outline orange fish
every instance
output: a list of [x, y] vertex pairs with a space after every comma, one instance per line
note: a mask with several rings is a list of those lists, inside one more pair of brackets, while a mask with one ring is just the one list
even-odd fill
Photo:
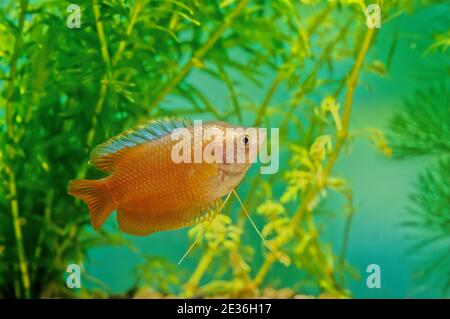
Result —
[[[189, 119], [171, 118], [165, 118], [158, 120], [153, 120], [135, 127], [113, 138], [98, 146], [92, 151], [90, 161], [94, 166], [110, 175], [98, 180], [81, 179], [69, 181], [68, 193], [81, 199], [88, 205], [92, 224], [95, 229], [99, 229], [109, 215], [116, 209], [119, 228], [126, 233], [136, 235], [146, 235], [159, 231], [177, 229], [193, 225], [214, 218], [221, 198], [231, 192], [242, 180], [255, 158], [255, 154], [249, 151], [260, 146], [265, 140], [265, 135], [259, 131], [258, 136], [246, 134], [246, 128], [234, 126], [223, 122], [204, 122], [200, 131]], [[180, 140], [174, 139], [175, 132], [184, 133], [184, 145], [189, 145], [188, 149], [182, 149], [185, 161], [174, 160], [174, 156], [180, 155]], [[208, 147], [214, 161], [194, 158], [200, 150], [202, 156]], [[238, 151], [246, 155], [246, 161], [235, 161]], [[205, 139], [205, 131], [216, 132]]]

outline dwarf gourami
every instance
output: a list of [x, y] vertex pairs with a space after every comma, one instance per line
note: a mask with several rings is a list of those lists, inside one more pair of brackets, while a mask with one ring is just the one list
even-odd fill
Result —
[[[265, 136], [250, 136], [245, 133], [245, 128], [222, 122], [205, 122], [198, 131], [190, 120], [178, 118], [164, 118], [157, 120], [152, 120], [130, 129], [112, 138], [92, 150], [90, 161], [95, 167], [109, 174], [107, 177], [97, 180], [76, 179], [69, 182], [68, 193], [79, 198], [88, 205], [92, 224], [95, 229], [99, 229], [110, 214], [116, 209], [119, 227], [123, 232], [134, 235], [147, 235], [157, 231], [172, 230], [190, 226], [213, 219], [218, 211], [222, 197], [230, 193], [241, 181], [255, 159], [250, 153], [250, 149], [259, 147], [265, 140]], [[217, 161], [174, 161], [174, 150], [180, 142], [174, 138], [173, 133], [180, 129], [188, 132], [189, 139], [188, 159], [198, 150], [204, 152], [213, 142], [212, 154], [222, 159]], [[209, 137], [210, 143], [204, 143], [205, 138], [204, 131], [214, 131], [214, 140]], [[247, 161], [236, 161], [236, 155], [239, 150], [245, 154]]]

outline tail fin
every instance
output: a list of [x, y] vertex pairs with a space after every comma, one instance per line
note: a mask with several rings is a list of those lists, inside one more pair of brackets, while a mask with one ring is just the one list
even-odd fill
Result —
[[88, 206], [90, 211], [91, 222], [95, 230], [99, 229], [106, 219], [112, 212], [115, 208], [113, 203], [107, 192], [106, 186], [104, 180], [91, 180], [79, 179], [70, 181], [68, 187], [68, 193], [83, 200]]

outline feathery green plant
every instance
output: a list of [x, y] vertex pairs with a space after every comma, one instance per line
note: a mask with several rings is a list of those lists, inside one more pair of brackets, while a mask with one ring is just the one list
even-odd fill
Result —
[[[85, 205], [65, 194], [68, 181], [76, 177], [98, 177], [99, 173], [88, 166], [89, 153], [95, 145], [142, 120], [167, 115], [175, 115], [224, 120], [242, 124], [282, 128], [283, 150], [292, 155], [292, 165], [283, 176], [282, 172], [269, 177], [249, 176], [248, 188], [242, 187], [245, 205], [251, 213], [256, 212], [266, 220], [263, 232], [268, 241], [261, 265], [254, 265], [258, 249], [245, 242], [246, 222], [244, 215], [234, 218], [232, 200], [207, 232], [198, 263], [188, 278], [179, 274], [164, 278], [164, 272], [172, 273], [173, 267], [152, 255], [139, 269], [143, 279], [135, 285], [152, 287], [162, 293], [189, 296], [259, 296], [272, 289], [268, 274], [277, 261], [287, 266], [293, 265], [315, 283], [319, 290], [337, 297], [350, 296], [343, 279], [346, 270], [345, 253], [353, 210], [351, 188], [333, 170], [342, 150], [356, 134], [349, 128], [353, 97], [361, 73], [370, 71], [367, 55], [376, 35], [376, 29], [367, 29], [362, 8], [368, 1], [220, 0], [207, 1], [147, 0], [81, 0], [81, 29], [66, 28], [67, 3], [58, 1], [2, 1], [0, 10], [0, 166], [0, 297], [48, 297], [73, 296], [62, 280], [67, 264], [73, 262], [83, 265], [89, 249], [101, 245], [130, 245], [123, 237], [104, 231], [92, 233]], [[342, 193], [348, 203], [341, 211], [347, 220], [342, 252], [337, 256], [323, 239], [315, 217], [327, 192], [332, 189]], [[383, 19], [387, 21], [414, 7], [414, 0], [382, 1]], [[196, 74], [218, 83], [226, 95], [226, 102], [219, 104], [196, 78]], [[375, 144], [389, 154], [380, 131], [365, 131]], [[279, 196], [268, 185], [279, 183], [285, 186], [285, 192]], [[248, 86], [265, 92], [261, 97], [248, 93]], [[281, 90], [287, 92], [287, 99], [280, 101], [276, 97]], [[203, 275], [214, 266], [208, 283]], [[336, 70], [341, 65], [350, 70], [343, 73]], [[192, 235], [204, 225], [189, 231]]]
[[411, 232], [413, 245], [409, 249], [411, 255], [418, 257], [426, 251], [433, 252], [434, 258], [420, 262], [416, 274], [421, 281], [430, 281], [435, 285], [441, 287], [443, 294], [447, 296], [450, 291], [450, 261], [449, 257], [450, 237], [450, 122], [450, 90], [448, 82], [444, 80], [437, 85], [430, 88], [417, 91], [411, 98], [405, 100], [403, 109], [392, 117], [390, 121], [390, 140], [394, 150], [394, 154], [400, 159], [412, 158], [418, 156], [434, 158], [435, 165], [431, 165], [419, 176], [414, 192], [410, 195], [409, 216], [404, 224]]

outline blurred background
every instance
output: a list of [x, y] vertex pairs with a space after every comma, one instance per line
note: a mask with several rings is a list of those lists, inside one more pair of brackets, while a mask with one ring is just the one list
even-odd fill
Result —
[[[448, 298], [450, 285], [450, 3], [446, 1], [349, 1], [280, 0], [148, 1], [4, 1], [0, 6], [0, 298], [153, 298], [176, 297], [370, 298]], [[91, 148], [141, 121], [170, 115], [206, 120], [222, 120], [241, 125], [280, 128], [280, 170], [274, 175], [261, 175], [256, 163], [237, 190], [272, 249], [265, 248], [236, 201], [230, 203], [210, 227], [197, 247], [180, 266], [175, 265], [195, 238], [202, 235], [204, 225], [142, 237], [123, 235], [112, 217], [98, 233], [91, 228], [87, 206], [66, 194], [67, 182], [75, 178], [99, 178], [103, 175], [87, 164]], [[82, 288], [69, 290], [66, 285], [68, 263], [81, 265]], [[380, 7], [381, 28], [368, 28], [365, 11], [372, 2]], [[381, 271], [381, 289], [366, 286], [369, 264], [379, 264]]]

